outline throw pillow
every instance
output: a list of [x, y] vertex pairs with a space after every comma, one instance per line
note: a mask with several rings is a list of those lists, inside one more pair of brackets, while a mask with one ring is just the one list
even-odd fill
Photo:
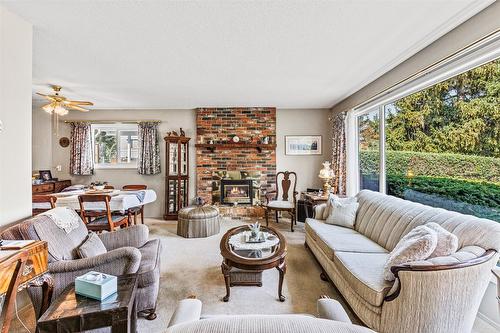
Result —
[[107, 250], [103, 243], [96, 233], [90, 231], [86, 239], [80, 246], [77, 250], [77, 252], [80, 258], [85, 258], [94, 257], [101, 254], [107, 253]]
[[433, 230], [437, 233], [437, 246], [433, 252], [430, 256], [430, 258], [444, 256], [448, 256], [454, 253], [458, 250], [458, 237], [445, 229], [436, 223], [432, 222], [424, 225]]
[[329, 211], [325, 222], [328, 224], [332, 224], [353, 229], [355, 223], [356, 215], [359, 204], [355, 197], [344, 198], [340, 198], [336, 196], [332, 196], [329, 200], [327, 207]]
[[436, 247], [438, 238], [436, 232], [427, 226], [422, 225], [417, 227], [412, 230], [401, 239], [390, 253], [387, 261], [384, 267], [384, 278], [389, 281], [396, 279], [390, 269], [393, 266], [404, 264], [415, 261], [428, 259], [427, 258], [432, 254]]
[[326, 205], [326, 206], [323, 210], [322, 220], [326, 220], [330, 214], [331, 210], [333, 206], [333, 201], [337, 200], [335, 199], [341, 199], [336, 196], [336, 195], [330, 193], [327, 200]]

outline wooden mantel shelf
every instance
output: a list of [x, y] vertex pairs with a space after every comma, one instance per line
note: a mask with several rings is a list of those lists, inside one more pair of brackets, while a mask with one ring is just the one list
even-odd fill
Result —
[[200, 148], [205, 148], [213, 152], [217, 149], [226, 150], [233, 149], [237, 149], [252, 148], [256, 149], [260, 152], [264, 150], [275, 150], [276, 148], [276, 144], [268, 144], [246, 143], [220, 143], [218, 144], [195, 144], [195, 147]]

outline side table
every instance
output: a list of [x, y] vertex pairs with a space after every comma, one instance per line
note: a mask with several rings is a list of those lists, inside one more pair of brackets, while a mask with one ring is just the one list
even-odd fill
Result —
[[36, 315], [37, 317], [47, 309], [53, 290], [53, 281], [51, 276], [47, 273], [48, 269], [48, 244], [44, 241], [34, 241], [21, 249], [11, 250], [0, 250], [0, 318], [3, 311], [3, 322], [0, 320], [1, 333], [8, 333], [14, 313], [16, 294], [23, 289], [36, 286], [42, 288], [42, 300], [41, 313]]
[[127, 275], [118, 277], [118, 290], [115, 294], [102, 301], [95, 300], [75, 294], [74, 283], [70, 284], [52, 303], [47, 310], [38, 321], [37, 328], [40, 333], [47, 332], [47, 333], [78, 332], [106, 327], [111, 327], [111, 332], [116, 333], [136, 333], [136, 327], [137, 314], [135, 302], [135, 297], [137, 289], [137, 275]]

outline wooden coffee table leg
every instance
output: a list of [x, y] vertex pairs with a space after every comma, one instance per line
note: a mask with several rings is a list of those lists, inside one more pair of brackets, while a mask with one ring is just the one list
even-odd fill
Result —
[[283, 302], [285, 301], [285, 297], [282, 293], [282, 288], [285, 272], [286, 274], [286, 263], [284, 259], [283, 259], [277, 267], [277, 269], [279, 272], [279, 280], [278, 291], [279, 301]]
[[230, 274], [231, 266], [230, 266], [224, 261], [221, 266], [222, 272], [224, 276], [225, 283], [226, 289], [226, 294], [223, 298], [224, 303], [225, 302], [228, 302], [230, 295]]

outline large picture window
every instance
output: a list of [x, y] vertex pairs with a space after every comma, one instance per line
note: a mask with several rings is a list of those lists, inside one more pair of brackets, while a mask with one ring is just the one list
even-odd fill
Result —
[[[359, 189], [379, 190], [395, 196], [433, 206], [495, 220], [500, 222], [500, 60], [497, 59], [440, 82], [417, 92], [358, 114], [356, 123], [358, 136], [357, 140], [359, 175]], [[386, 180], [381, 187], [381, 179]]]
[[94, 162], [95, 169], [104, 168], [136, 168], [138, 155], [138, 128], [137, 124], [91, 124], [92, 133]]

